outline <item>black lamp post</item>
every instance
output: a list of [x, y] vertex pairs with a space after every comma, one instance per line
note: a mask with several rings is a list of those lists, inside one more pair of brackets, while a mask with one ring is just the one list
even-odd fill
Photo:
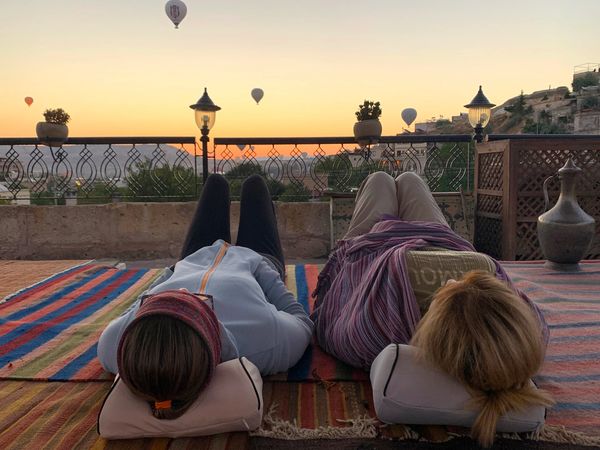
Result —
[[204, 93], [197, 103], [189, 106], [190, 108], [195, 110], [195, 120], [197, 125], [201, 132], [202, 151], [203, 165], [203, 182], [206, 182], [208, 175], [208, 145], [209, 139], [208, 134], [215, 122], [216, 116], [216, 112], [221, 109], [219, 106], [215, 105], [208, 95], [206, 87]]
[[479, 143], [483, 142], [483, 130], [490, 120], [491, 114], [491, 108], [496, 105], [489, 102], [489, 101], [483, 93], [481, 85], [478, 92], [471, 102], [471, 103], [464, 106], [468, 109], [468, 117], [470, 125], [475, 129], [475, 141]]

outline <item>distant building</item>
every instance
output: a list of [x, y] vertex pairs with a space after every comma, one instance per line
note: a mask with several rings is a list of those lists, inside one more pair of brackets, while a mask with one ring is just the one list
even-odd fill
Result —
[[574, 124], [575, 134], [587, 134], [600, 135], [600, 111], [588, 110], [590, 111], [580, 111], [575, 114], [574, 119]]
[[435, 121], [427, 121], [429, 122], [424, 122], [416, 123], [415, 126], [415, 133], [420, 133], [427, 134], [435, 132], [437, 129], [437, 125]]
[[586, 64], [581, 64], [574, 67], [573, 80], [587, 76], [590, 76], [587, 74], [591, 74], [596, 77], [600, 82], [600, 63], [584, 63]]
[[30, 205], [30, 191], [27, 189], [21, 189], [16, 195], [16, 199], [11, 191], [7, 187], [5, 182], [0, 182], [0, 203], [8, 203], [16, 205]]
[[468, 113], [464, 112], [458, 115], [454, 116], [451, 117], [451, 120], [452, 124], [462, 123], [466, 123], [468, 120]]
[[589, 78], [595, 78], [596, 86], [588, 86], [582, 87], [576, 93], [576, 111], [574, 114], [574, 134], [591, 134], [600, 135], [600, 64], [594, 63], [587, 63], [575, 67], [574, 71], [573, 80], [584, 77]]

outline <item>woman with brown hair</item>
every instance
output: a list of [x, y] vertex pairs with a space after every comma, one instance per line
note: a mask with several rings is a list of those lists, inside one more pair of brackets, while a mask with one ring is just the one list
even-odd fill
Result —
[[119, 375], [132, 392], [148, 401], [155, 416], [162, 419], [173, 419], [184, 413], [209, 383], [216, 366], [221, 362], [244, 356], [265, 375], [287, 370], [299, 360], [310, 341], [313, 324], [302, 306], [286, 288], [283, 280], [285, 268], [274, 209], [266, 184], [260, 176], [251, 176], [243, 183], [240, 204], [240, 220], [236, 244], [231, 246], [229, 207], [229, 185], [223, 176], [212, 174], [204, 186], [178, 262], [170, 268], [126, 311], [105, 328], [98, 345], [98, 357], [105, 370]]
[[472, 433], [484, 446], [491, 443], [498, 418], [507, 411], [534, 404], [549, 405], [549, 396], [529, 388], [530, 379], [541, 367], [549, 331], [539, 308], [513, 286], [503, 268], [489, 256], [476, 252], [470, 243], [452, 231], [425, 182], [416, 173], [406, 172], [395, 179], [383, 172], [376, 172], [364, 181], [357, 195], [355, 208], [347, 234], [338, 244], [320, 275], [315, 293], [316, 301], [312, 317], [319, 346], [348, 364], [368, 370], [376, 356], [389, 344], [414, 344], [424, 358], [460, 380], [474, 393], [476, 405], [482, 408]]

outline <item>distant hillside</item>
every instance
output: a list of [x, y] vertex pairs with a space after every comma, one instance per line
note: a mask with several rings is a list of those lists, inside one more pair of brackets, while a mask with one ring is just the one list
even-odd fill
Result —
[[537, 91], [528, 95], [522, 94], [508, 100], [493, 110], [488, 133], [505, 133], [509, 134], [525, 132], [532, 132], [526, 126], [532, 127], [532, 123], [538, 125], [548, 122], [554, 122], [556, 131], [574, 133], [574, 123], [573, 116], [576, 110], [576, 96], [571, 94], [568, 88], [564, 86], [559, 88]]
[[[521, 94], [506, 101], [492, 110], [492, 116], [485, 133], [518, 134], [522, 133], [545, 134], [569, 133], [582, 134], [600, 134], [600, 77], [598, 72], [591, 72], [582, 76], [575, 75], [573, 86], [578, 90], [572, 94], [567, 86], [537, 91], [530, 94]], [[416, 128], [425, 133], [456, 134], [469, 133], [473, 132], [465, 112], [457, 116], [453, 116], [451, 120], [445, 119], [417, 124]], [[588, 81], [582, 85], [581, 80]]]

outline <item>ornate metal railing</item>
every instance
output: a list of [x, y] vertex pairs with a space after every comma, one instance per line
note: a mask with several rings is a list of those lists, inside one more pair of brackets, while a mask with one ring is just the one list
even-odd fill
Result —
[[[158, 201], [165, 200], [189, 200], [197, 197], [202, 184], [202, 158], [194, 137], [109, 137], [105, 138], [71, 138], [62, 147], [50, 148], [31, 138], [0, 138], [0, 203], [28, 202], [40, 204], [89, 203], [124, 200]], [[351, 137], [277, 138], [216, 138], [210, 157], [210, 171], [224, 174], [230, 180], [233, 199], [238, 195], [242, 180], [254, 172], [266, 176], [273, 197], [280, 200], [300, 201], [332, 193], [351, 193], [368, 174], [381, 169], [395, 176], [405, 171], [415, 171], [424, 177], [433, 191], [472, 191], [473, 161], [470, 135], [402, 135], [382, 137], [378, 144], [359, 147]]]
[[98, 138], [71, 138], [62, 147], [50, 148], [31, 138], [0, 138], [0, 202], [27, 202], [43, 204], [63, 203], [76, 197], [76, 203], [94, 203], [122, 199], [133, 199], [149, 201], [172, 199], [189, 199], [197, 197], [200, 183], [197, 164], [198, 154], [195, 137], [102, 137]]
[[270, 182], [269, 186], [273, 195], [282, 199], [317, 197], [330, 192], [351, 192], [357, 189], [361, 182], [368, 174], [381, 169], [395, 176], [405, 171], [415, 171], [425, 178], [432, 191], [472, 191], [474, 167], [470, 135], [400, 135], [381, 137], [378, 144], [359, 147], [353, 137], [260, 138], [214, 138], [214, 164], [213, 171], [224, 174], [234, 186], [232, 190], [235, 197], [238, 183], [251, 173], [262, 173]]

